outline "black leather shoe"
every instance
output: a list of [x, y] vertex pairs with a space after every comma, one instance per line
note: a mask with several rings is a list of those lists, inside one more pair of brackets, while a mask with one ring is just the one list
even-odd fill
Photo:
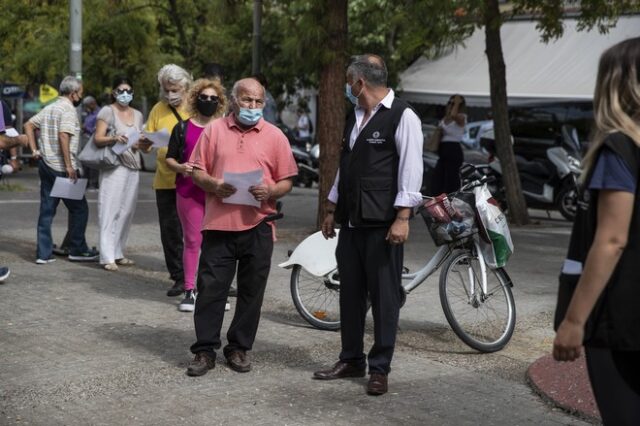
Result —
[[387, 375], [379, 373], [371, 373], [369, 381], [367, 387], [367, 394], [375, 396], [383, 395], [383, 394], [387, 393], [388, 389], [388, 384]]
[[187, 375], [192, 376], [202, 376], [215, 367], [215, 358], [211, 356], [204, 352], [196, 353], [194, 360], [189, 363], [187, 370]]
[[185, 290], [184, 289], [184, 283], [179, 281], [176, 281], [172, 287], [167, 291], [167, 296], [172, 297], [179, 296], [183, 294]]
[[332, 368], [327, 370], [323, 370], [314, 372], [313, 377], [314, 379], [325, 380], [330, 380], [353, 377], [365, 377], [365, 368], [357, 367], [352, 364], [340, 361], [339, 360]]
[[227, 362], [230, 368], [235, 371], [240, 373], [249, 372], [251, 368], [251, 364], [245, 351], [235, 350], [226, 355]]

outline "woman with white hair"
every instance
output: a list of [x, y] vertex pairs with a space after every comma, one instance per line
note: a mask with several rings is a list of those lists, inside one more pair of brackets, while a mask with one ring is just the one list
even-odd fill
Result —
[[[183, 252], [183, 239], [182, 230], [176, 207], [176, 173], [167, 167], [166, 161], [167, 147], [162, 147], [157, 150], [156, 171], [153, 184], [156, 194], [156, 198], [160, 227], [160, 232], [166, 265], [174, 284], [167, 292], [167, 296], [173, 297], [181, 295], [184, 290], [184, 274], [182, 262]], [[159, 99], [150, 112], [146, 126], [146, 131], [153, 132], [165, 129], [170, 133], [178, 122], [185, 120], [190, 117], [185, 107], [187, 92], [192, 82], [192, 75], [176, 64], [167, 64], [160, 69], [157, 76], [160, 88]]]

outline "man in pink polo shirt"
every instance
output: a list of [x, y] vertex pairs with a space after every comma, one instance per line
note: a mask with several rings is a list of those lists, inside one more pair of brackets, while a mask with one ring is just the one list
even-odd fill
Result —
[[[264, 293], [270, 268], [273, 245], [273, 224], [263, 221], [267, 216], [276, 212], [275, 200], [287, 194], [292, 189], [292, 177], [297, 174], [297, 168], [287, 138], [279, 129], [261, 118], [265, 102], [265, 89], [256, 79], [248, 78], [235, 83], [232, 90], [230, 115], [213, 121], [204, 130], [193, 152], [190, 160], [193, 165], [193, 181], [206, 192], [205, 216], [203, 222], [203, 238], [198, 273], [194, 319], [197, 342], [190, 347], [196, 358], [188, 366], [187, 375], [200, 377], [215, 366], [216, 350], [221, 347], [220, 334], [228, 292], [237, 267], [238, 296], [234, 317], [227, 333], [228, 342], [223, 351], [229, 367], [238, 372], [249, 372], [251, 365], [246, 353], [251, 349], [256, 336]], [[245, 194], [235, 193], [239, 190], [224, 180], [224, 173], [256, 172], [262, 175], [260, 183], [250, 186]], [[258, 208], [229, 198], [233, 194], [258, 201]]]

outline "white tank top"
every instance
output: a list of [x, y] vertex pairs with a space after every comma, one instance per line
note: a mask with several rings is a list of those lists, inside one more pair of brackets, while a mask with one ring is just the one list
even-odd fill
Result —
[[[439, 123], [439, 127], [442, 128], [443, 133], [442, 137], [441, 142], [461, 142], [464, 135], [464, 125], [462, 126], [458, 125], [454, 120], [447, 124], [444, 123], [444, 119]], [[464, 122], [466, 123], [466, 115], [463, 114], [465, 118]]]

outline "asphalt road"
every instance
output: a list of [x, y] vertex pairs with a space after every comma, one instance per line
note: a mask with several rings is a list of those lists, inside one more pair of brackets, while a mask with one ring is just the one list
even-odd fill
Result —
[[[339, 350], [339, 333], [313, 330], [296, 314], [289, 291], [289, 272], [275, 266], [286, 259], [286, 253], [314, 229], [317, 190], [297, 188], [284, 199], [285, 218], [279, 222], [279, 233], [257, 341], [251, 354], [254, 369], [248, 374], [234, 373], [218, 357], [219, 365], [202, 378], [189, 378], [184, 373], [191, 356], [188, 347], [195, 340], [191, 315], [177, 312], [178, 299], [164, 296], [170, 284], [163, 262], [150, 174], [142, 174], [138, 205], [127, 253], [138, 265], [113, 273], [102, 270], [97, 264], [79, 264], [60, 259], [51, 265], [35, 265], [35, 232], [39, 203], [37, 173], [29, 169], [9, 180], [14, 190], [0, 189], [0, 263], [12, 268], [12, 275], [0, 289], [0, 424], [75, 425], [273, 424], [336, 425], [366, 424], [489, 425], [576, 425], [585, 423], [544, 403], [526, 384], [525, 369], [536, 359], [550, 351], [552, 338], [551, 323], [557, 276], [569, 237], [569, 224], [553, 214], [549, 220], [545, 212], [531, 211], [537, 224], [512, 230], [516, 251], [507, 269], [513, 279], [518, 318], [513, 339], [505, 349], [495, 354], [479, 354], [461, 343], [450, 329], [442, 313], [437, 292], [437, 277], [430, 278], [410, 295], [401, 313], [397, 348], [389, 379], [390, 393], [378, 398], [365, 395], [366, 379], [320, 382], [311, 380], [312, 371], [334, 363]], [[411, 222], [411, 235], [405, 251], [405, 265], [414, 271], [436, 251], [420, 219]], [[90, 245], [98, 245], [96, 192], [89, 193], [91, 215], [87, 236]], [[66, 210], [61, 203], [54, 225], [54, 239], [60, 243], [66, 228]], [[365, 344], [371, 345], [371, 327]]]

